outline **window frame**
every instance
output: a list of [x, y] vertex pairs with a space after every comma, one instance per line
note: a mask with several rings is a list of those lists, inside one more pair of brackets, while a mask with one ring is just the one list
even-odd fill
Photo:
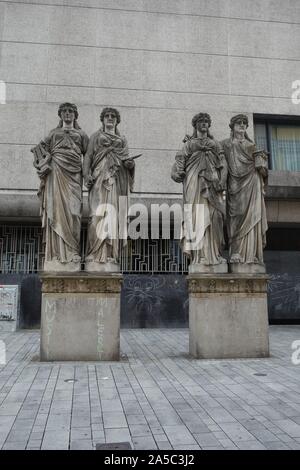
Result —
[[[291, 126], [300, 126], [300, 116], [294, 115], [274, 115], [254, 113], [253, 116], [253, 121], [254, 141], [255, 139], [255, 124], [262, 124], [266, 126], [266, 131], [267, 149], [266, 149], [269, 153], [269, 160], [268, 158], [269, 165], [269, 169], [272, 170], [274, 169], [274, 162], [272, 153], [271, 136], [271, 126], [273, 125], [290, 127]], [[276, 171], [291, 171], [289, 170], [273, 170]]]

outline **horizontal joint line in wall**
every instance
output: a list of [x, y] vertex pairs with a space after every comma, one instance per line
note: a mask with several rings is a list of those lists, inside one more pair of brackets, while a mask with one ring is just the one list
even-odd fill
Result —
[[128, 9], [121, 8], [103, 7], [87, 6], [71, 4], [68, 5], [59, 3], [52, 4], [48, 3], [41, 3], [32, 1], [26, 3], [19, 1], [12, 1], [0, 0], [0, 3], [15, 4], [28, 5], [32, 5], [50, 7], [77, 8], [77, 9], [98, 10], [119, 11], [123, 12], [136, 13], [156, 14], [171, 16], [177, 16], [201, 18], [210, 18], [226, 20], [232, 20], [243, 21], [256, 22], [269, 23], [288, 24], [296, 25], [300, 24], [299, 22], [295, 22], [278, 20], [266, 20], [258, 18], [246, 18], [230, 16], [211, 15], [190, 13], [169, 12]]
[[299, 62], [300, 58], [289, 58], [275, 57], [255, 56], [235, 55], [219, 53], [199, 52], [184, 51], [164, 50], [154, 49], [132, 48], [128, 47], [106, 46], [89, 45], [79, 44], [56, 43], [42, 42], [27, 41], [7, 40], [0, 40], [0, 43], [23, 44], [29, 44], [43, 46], [53, 46], [91, 48], [98, 49], [121, 50], [127, 51], [148, 52], [163, 53], [178, 54], [191, 55], [212, 56], [227, 57], [228, 59], [233, 58], [267, 60], [290, 61]]
[[[129, 147], [130, 150], [136, 150], [155, 151], [165, 151], [176, 152], [178, 151], [178, 147], [174, 148], [175, 149], [157, 148], [152, 148], [134, 147]], [[10, 145], [25, 146], [29, 146], [36, 145], [36, 141], [35, 143], [22, 143], [4, 142], [0, 142], [0, 145]]]
[[[163, 93], [192, 95], [207, 96], [213, 95], [214, 96], [224, 96], [232, 99], [236, 97], [257, 98], [264, 98], [273, 100], [278, 99], [291, 100], [291, 97], [279, 96], [258, 95], [240, 94], [233, 94], [230, 92], [227, 93], [207, 92], [169, 90], [168, 90], [137, 88], [114, 87], [102, 86], [77, 85], [63, 84], [39, 83], [36, 83], [5, 81], [6, 85], [38, 86], [51, 87], [81, 88], [90, 89], [116, 90], [131, 91], [137, 92], [138, 91], [142, 92]], [[131, 106], [122, 105], [118, 107], [129, 108], [133, 106]], [[143, 106], [137, 107], [143, 109]], [[191, 108], [186, 108], [182, 110], [190, 109]], [[165, 108], [168, 109], [174, 109], [172, 108]]]

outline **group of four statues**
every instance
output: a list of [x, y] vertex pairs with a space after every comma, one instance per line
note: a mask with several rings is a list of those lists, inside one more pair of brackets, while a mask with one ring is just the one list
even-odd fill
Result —
[[[31, 151], [35, 154], [34, 164], [41, 181], [39, 191], [45, 252], [44, 271], [79, 271], [81, 267], [80, 242], [82, 203], [82, 179], [89, 192], [89, 217], [85, 263], [85, 270], [93, 272], [118, 270], [119, 246], [118, 234], [124, 231], [125, 227], [114, 227], [113, 234], [106, 230], [105, 207], [111, 204], [119, 214], [119, 196], [128, 196], [133, 187], [135, 166], [134, 159], [129, 156], [127, 141], [119, 132], [120, 114], [115, 108], [104, 108], [100, 114], [101, 128], [89, 138], [78, 125], [78, 111], [75, 104], [64, 103], [59, 106], [58, 114], [60, 119], [58, 126]], [[264, 188], [267, 176], [267, 159], [264, 151], [257, 151], [254, 144], [247, 135], [248, 119], [245, 115], [234, 116], [230, 121], [231, 137], [221, 143], [217, 142], [210, 133], [211, 119], [208, 114], [200, 113], [192, 119], [193, 135], [185, 137], [182, 150], [178, 152], [172, 170], [172, 179], [183, 184], [183, 203], [192, 205], [191, 224], [184, 223], [183, 238], [183, 250], [191, 258], [191, 268], [200, 272], [227, 272], [227, 262], [221, 255], [223, 243], [223, 229], [226, 218], [229, 246], [229, 262], [234, 272], [253, 272], [264, 272], [262, 251], [264, 246], [267, 227], [264, 199]], [[203, 234], [195, 250], [191, 248], [189, 231], [197, 230], [196, 219], [199, 204], [203, 209]], [[116, 220], [114, 224], [127, 224], [126, 216]]]

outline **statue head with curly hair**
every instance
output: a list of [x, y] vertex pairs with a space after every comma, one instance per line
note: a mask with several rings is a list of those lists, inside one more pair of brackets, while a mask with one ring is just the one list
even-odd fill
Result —
[[209, 114], [207, 113], [197, 113], [192, 119], [192, 125], [194, 129], [193, 136], [191, 136], [195, 138], [199, 135], [197, 133], [198, 127], [198, 123], [204, 121], [208, 123], [207, 136], [211, 138], [213, 138], [208, 129], [210, 128], [211, 124], [211, 118]]
[[[242, 132], [243, 130], [245, 139], [251, 142], [252, 142], [247, 133], [246, 130], [248, 127], [249, 123], [248, 116], [244, 114], [238, 114], [234, 116], [233, 116], [230, 121], [229, 126], [231, 130], [231, 137], [232, 139], [234, 135], [235, 125], [237, 125], [242, 126], [241, 130]], [[242, 128], [245, 127], [245, 129]]]
[[102, 130], [104, 131], [109, 130], [113, 130], [117, 134], [119, 134], [117, 127], [121, 120], [119, 111], [115, 108], [111, 107], [105, 107], [101, 112], [100, 116], [100, 120], [102, 123]]
[[58, 127], [63, 127], [63, 123], [70, 124], [73, 120], [73, 125], [75, 129], [80, 129], [80, 128], [77, 122], [78, 116], [78, 111], [77, 107], [74, 103], [64, 102], [59, 105], [58, 114], [60, 118], [59, 122]]

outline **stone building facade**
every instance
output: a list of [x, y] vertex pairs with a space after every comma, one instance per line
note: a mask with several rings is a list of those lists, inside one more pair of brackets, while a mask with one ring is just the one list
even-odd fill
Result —
[[[257, 0], [253, 1], [225, 0], [68, 0], [0, 1], [0, 151], [1, 161], [0, 184], [0, 283], [5, 284], [19, 284], [21, 288], [20, 326], [35, 326], [39, 320], [39, 283], [37, 274], [41, 252], [40, 237], [39, 202], [36, 194], [39, 182], [32, 165], [31, 147], [57, 125], [57, 105], [66, 100], [78, 105], [80, 126], [90, 135], [99, 127], [99, 114], [102, 107], [108, 105], [117, 107], [121, 113], [120, 131], [126, 135], [132, 154], [144, 153], [137, 163], [136, 178], [132, 202], [155, 203], [181, 202], [181, 187], [171, 180], [170, 173], [175, 154], [185, 134], [191, 132], [191, 117], [199, 111], [208, 112], [213, 120], [211, 132], [218, 141], [228, 137], [230, 116], [245, 112], [250, 120], [249, 134], [270, 151], [270, 174], [267, 194], [268, 246], [265, 256], [268, 271], [271, 277], [269, 299], [271, 321], [300, 321], [300, 101], [296, 86], [300, 76], [300, 3], [296, 0]], [[123, 292], [123, 324], [129, 326], [177, 326], [186, 323], [186, 289], [184, 277], [186, 265], [175, 243], [153, 241], [132, 245], [122, 266], [126, 274]], [[153, 260], [154, 256], [165, 256], [165, 266]]]

